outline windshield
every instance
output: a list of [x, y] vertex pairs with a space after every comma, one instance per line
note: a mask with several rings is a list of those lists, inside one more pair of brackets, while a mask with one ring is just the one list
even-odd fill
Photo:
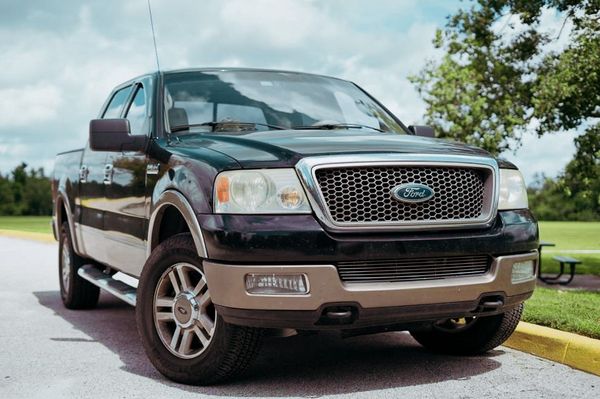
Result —
[[298, 73], [263, 71], [207, 71], [203, 72], [180, 72], [165, 75], [165, 104], [167, 124], [171, 133], [216, 132], [227, 134], [284, 129], [363, 129], [374, 132], [379, 131], [399, 133], [405, 133], [396, 120], [370, 97], [352, 83], [337, 79]]

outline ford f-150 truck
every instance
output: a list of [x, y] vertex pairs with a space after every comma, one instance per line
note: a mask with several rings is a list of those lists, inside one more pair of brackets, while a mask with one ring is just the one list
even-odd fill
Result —
[[65, 306], [74, 310], [96, 306], [100, 287], [135, 306], [138, 331], [148, 357], [159, 371], [175, 381], [193, 384], [217, 383], [242, 372], [257, 353], [264, 335], [336, 329], [345, 335], [405, 330], [429, 350], [460, 355], [483, 353], [505, 342], [517, 325], [526, 299], [533, 293], [538, 260], [538, 226], [529, 210], [523, 178], [515, 166], [475, 147], [433, 138], [433, 130], [425, 126], [406, 126], [364, 90], [349, 81], [306, 73], [229, 68], [169, 71], [141, 76], [116, 87], [89, 128], [89, 140], [85, 148], [58, 154], [53, 182], [54, 234], [59, 243], [59, 288]]

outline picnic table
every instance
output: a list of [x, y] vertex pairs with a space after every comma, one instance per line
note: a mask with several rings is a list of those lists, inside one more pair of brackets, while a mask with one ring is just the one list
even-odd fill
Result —
[[[539, 254], [538, 273], [538, 278], [542, 281], [547, 284], [554, 284], [567, 285], [574, 279], [576, 265], [583, 263], [579, 260], [568, 256], [553, 256], [553, 259], [560, 263], [560, 270], [558, 274], [554, 276], [550, 277], [542, 277], [542, 248], [549, 246], [551, 247], [557, 245], [553, 243], [546, 241], [540, 241], [538, 249]], [[565, 270], [565, 265], [569, 265], [569, 278], [561, 280]]]

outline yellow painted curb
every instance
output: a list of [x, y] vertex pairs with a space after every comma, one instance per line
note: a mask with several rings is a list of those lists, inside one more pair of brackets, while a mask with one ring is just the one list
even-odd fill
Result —
[[524, 322], [520, 322], [517, 328], [510, 338], [504, 344], [505, 346], [532, 354], [544, 358], [564, 364], [596, 375], [600, 375], [600, 340], [590, 338]]
[[44, 233], [27, 232], [21, 231], [0, 229], [0, 236], [33, 240], [50, 243], [55, 243], [56, 241], [52, 234]]

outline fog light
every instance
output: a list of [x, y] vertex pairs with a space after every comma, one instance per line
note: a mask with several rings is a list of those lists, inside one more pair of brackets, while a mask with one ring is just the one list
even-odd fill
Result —
[[304, 294], [308, 293], [308, 288], [307, 279], [304, 274], [292, 275], [266, 274], [247, 274], [245, 277], [245, 281], [246, 291], [251, 294], [284, 295]]
[[535, 268], [534, 267], [535, 265], [533, 260], [529, 260], [527, 261], [517, 262], [513, 264], [512, 268], [511, 283], [517, 283], [525, 281], [530, 280], [534, 277]]

